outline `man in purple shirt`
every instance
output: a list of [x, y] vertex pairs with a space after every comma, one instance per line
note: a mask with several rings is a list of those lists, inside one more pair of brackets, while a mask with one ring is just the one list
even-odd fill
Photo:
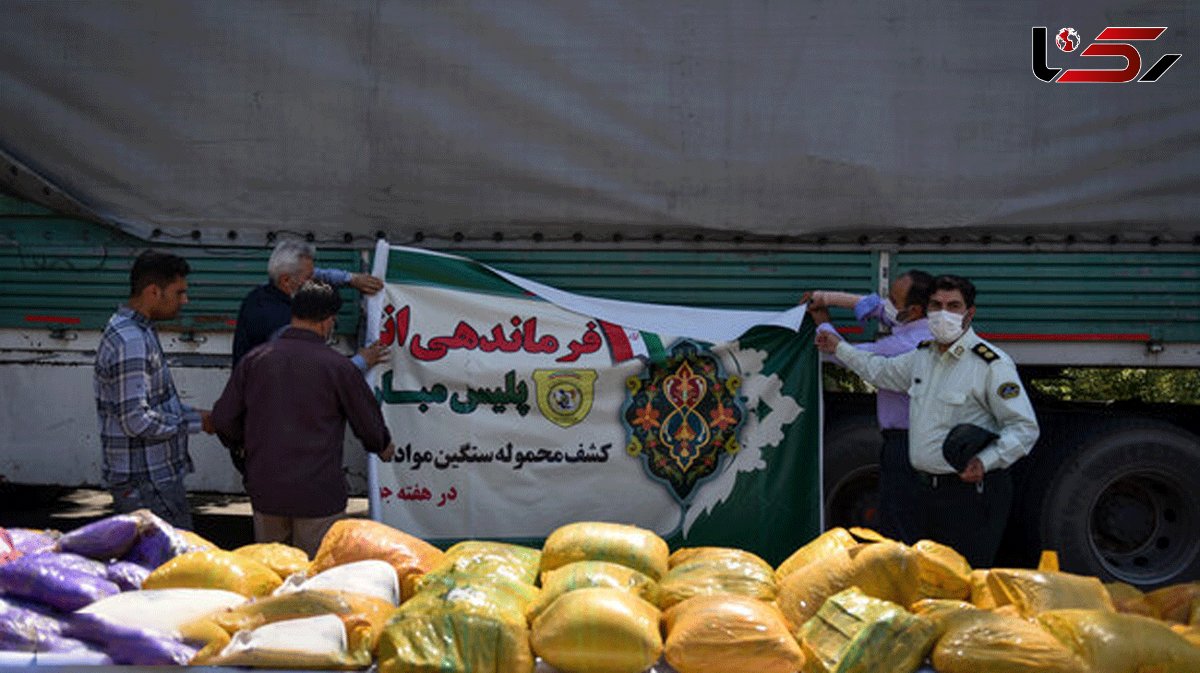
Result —
[[[920, 343], [932, 339], [925, 313], [925, 307], [934, 280], [931, 275], [919, 270], [910, 270], [898, 277], [889, 288], [889, 297], [883, 299], [876, 294], [862, 296], [839, 292], [818, 291], [811, 294], [808, 308], [820, 331], [835, 330], [829, 321], [828, 306], [851, 307], [860, 323], [875, 319], [883, 326], [890, 327], [891, 333], [871, 343], [855, 344], [856, 348], [879, 355], [894, 356], [915, 350]], [[917, 542], [917, 528], [914, 523], [920, 505], [915, 499], [911, 484], [914, 477], [908, 449], [909, 397], [904, 391], [878, 389], [877, 394], [877, 418], [883, 437], [880, 459], [880, 532], [889, 537], [910, 544]]]
[[395, 450], [377, 401], [358, 368], [326, 344], [333, 331], [342, 301], [336, 290], [326, 284], [309, 280], [291, 298], [291, 325], [277, 338], [254, 348], [240, 360], [212, 412], [211, 422], [223, 444], [245, 447], [245, 486], [251, 500], [256, 542], [284, 542], [314, 555], [324, 535], [335, 522], [346, 514], [347, 489], [342, 467], [342, 448], [347, 422], [366, 450], [389, 462]]

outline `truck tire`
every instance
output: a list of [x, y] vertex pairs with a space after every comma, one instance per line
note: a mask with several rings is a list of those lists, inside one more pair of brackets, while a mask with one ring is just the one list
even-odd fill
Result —
[[865, 416], [846, 418], [827, 430], [824, 438], [823, 471], [823, 482], [825, 498], [825, 528], [839, 526], [865, 526], [876, 530], [879, 524], [878, 499], [879, 477], [879, 458], [882, 440], [874, 418]]
[[1200, 438], [1165, 422], [1148, 421], [1118, 421], [1108, 430], [1086, 439], [1061, 466], [1043, 502], [1041, 532], [1044, 548], [1057, 550], [1063, 570], [1096, 576], [1106, 581], [1122, 581], [1146, 589], [1200, 577]]

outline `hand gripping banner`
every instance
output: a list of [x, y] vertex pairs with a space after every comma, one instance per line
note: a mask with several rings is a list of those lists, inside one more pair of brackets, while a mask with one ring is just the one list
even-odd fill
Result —
[[722, 545], [747, 549], [775, 563], [821, 530], [819, 363], [803, 305], [782, 313], [745, 312], [633, 303], [571, 294], [459, 257], [381, 243], [376, 250], [375, 273], [386, 280], [385, 290], [369, 300], [369, 330], [392, 348], [390, 360], [373, 369], [369, 377], [397, 446], [394, 462], [370, 461], [372, 517], [407, 532], [439, 543], [475, 537], [536, 544], [561, 524], [586, 520], [620, 521], [652, 529], [676, 546]]

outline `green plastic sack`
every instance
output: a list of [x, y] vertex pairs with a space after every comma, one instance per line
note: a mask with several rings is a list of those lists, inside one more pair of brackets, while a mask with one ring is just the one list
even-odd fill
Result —
[[805, 657], [804, 673], [913, 673], [924, 661], [938, 634], [936, 626], [928, 620], [908, 612], [895, 603], [869, 597], [856, 588], [851, 588], [829, 598], [814, 617], [803, 625], [798, 634]]
[[660, 612], [656, 607], [626, 591], [608, 588], [587, 588], [568, 592], [559, 597], [533, 621], [531, 641], [534, 652], [552, 666], [566, 673], [641, 673], [658, 660], [664, 648], [659, 629]]
[[657, 581], [667, 573], [669, 552], [666, 542], [654, 532], [635, 526], [603, 522], [580, 522], [565, 525], [553, 531], [544, 544], [540, 571], [544, 573], [574, 562], [589, 560], [614, 562], [637, 570]]
[[384, 629], [378, 648], [379, 673], [533, 673], [534, 661], [524, 609], [537, 595], [536, 588], [522, 582], [476, 578], [454, 586], [432, 585], [405, 602], [394, 614]]
[[546, 573], [542, 576], [542, 588], [538, 597], [530, 603], [526, 610], [526, 617], [530, 623], [561, 595], [573, 590], [595, 587], [604, 587], [624, 590], [634, 594], [652, 604], [658, 605], [659, 599], [659, 585], [645, 574], [620, 564], [601, 561], [581, 561], [566, 565]]
[[469, 540], [455, 544], [447, 550], [439, 563], [422, 576], [413, 575], [408, 578], [409, 586], [405, 591], [405, 595], [412, 595], [432, 585], [443, 585], [452, 586], [470, 578], [481, 577], [501, 578], [510, 581], [523, 582], [530, 585], [536, 585], [541, 557], [541, 550], [505, 543]]

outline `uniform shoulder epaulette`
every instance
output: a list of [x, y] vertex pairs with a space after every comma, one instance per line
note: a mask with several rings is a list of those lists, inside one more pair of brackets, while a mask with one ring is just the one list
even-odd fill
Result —
[[973, 352], [989, 364], [1001, 357], [986, 344], [980, 343], [972, 348], [972, 352]]
[[917, 349], [925, 349], [930, 347], [934, 342], [933, 340], [925, 340], [918, 343]]

